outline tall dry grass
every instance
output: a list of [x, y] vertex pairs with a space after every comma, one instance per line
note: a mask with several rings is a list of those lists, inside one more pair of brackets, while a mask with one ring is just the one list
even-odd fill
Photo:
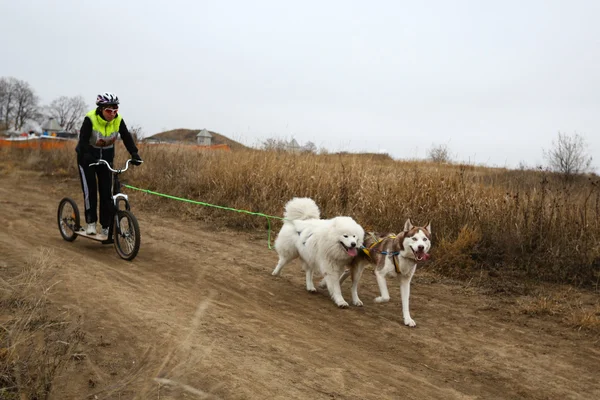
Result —
[[[549, 172], [478, 167], [471, 165], [444, 165], [414, 161], [410, 162], [396, 161], [384, 156], [352, 154], [336, 154], [322, 155], [256, 151], [220, 152], [201, 151], [183, 146], [146, 145], [141, 148], [144, 165], [125, 175], [123, 181], [141, 188], [224, 206], [281, 216], [285, 202], [295, 196], [311, 196], [321, 207], [323, 216], [351, 215], [367, 230], [399, 231], [408, 217], [418, 224], [432, 223], [434, 242], [432, 268], [453, 276], [467, 276], [482, 269], [503, 273], [521, 273], [533, 278], [598, 288], [600, 277], [600, 184], [597, 176], [580, 178], [569, 184]], [[264, 228], [266, 224], [262, 218], [145, 195], [136, 197], [134, 207], [169, 210], [182, 216], [210, 221], [220, 225], [238, 228]], [[1, 157], [55, 174], [77, 176], [73, 149], [48, 152], [19, 151], [14, 149], [1, 152]], [[126, 152], [120, 148], [118, 162], [122, 162]], [[273, 221], [276, 230], [281, 222]]]
[[52, 278], [52, 271], [55, 266], [52, 250], [38, 249], [31, 257], [29, 262], [12, 275], [0, 277], [0, 399], [48, 399], [52, 392], [54, 382], [71, 360], [78, 357], [77, 346], [85, 338], [77, 323], [72, 321], [68, 315], [49, 312], [48, 297], [55, 282]]

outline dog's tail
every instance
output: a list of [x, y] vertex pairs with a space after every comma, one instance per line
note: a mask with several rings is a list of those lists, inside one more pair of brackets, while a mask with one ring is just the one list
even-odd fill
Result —
[[294, 198], [285, 205], [284, 219], [289, 220], [297, 220], [316, 219], [320, 219], [320, 211], [316, 203], [312, 199], [308, 198]]

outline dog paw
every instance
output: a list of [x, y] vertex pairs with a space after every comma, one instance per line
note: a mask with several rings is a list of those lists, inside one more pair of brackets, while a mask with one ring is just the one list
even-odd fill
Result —
[[404, 320], [404, 324], [407, 326], [411, 327], [415, 327], [416, 326], [416, 322], [411, 318], [405, 318]]
[[349, 307], [349, 304], [345, 301], [340, 303], [339, 303], [336, 305], [340, 308], [343, 308], [344, 309]]
[[314, 288], [307, 288], [307, 291], [310, 293], [317, 293], [317, 289], [313, 287]]
[[387, 297], [378, 296], [380, 297], [375, 298], [375, 302], [378, 303], [382, 303], [387, 302], [391, 299], [389, 297], [385, 298]]
[[274, 276], [279, 276], [280, 274], [280, 272], [279, 272], [275, 270], [274, 270], [271, 275]]
[[353, 302], [354, 305], [360, 307], [364, 306], [363, 305], [363, 303], [360, 299], [358, 300]]

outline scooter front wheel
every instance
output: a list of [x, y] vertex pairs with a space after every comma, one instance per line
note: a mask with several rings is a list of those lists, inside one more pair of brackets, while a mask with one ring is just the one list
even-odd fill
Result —
[[115, 223], [113, 230], [114, 240], [114, 247], [119, 256], [124, 259], [130, 261], [136, 257], [140, 247], [140, 231], [138, 222], [135, 216], [129, 210], [118, 210]]

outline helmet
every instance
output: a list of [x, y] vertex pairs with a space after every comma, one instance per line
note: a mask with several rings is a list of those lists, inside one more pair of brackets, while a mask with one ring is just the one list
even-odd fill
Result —
[[98, 95], [96, 101], [96, 105], [99, 106], [115, 105], [119, 105], [119, 100], [117, 96], [113, 93], [107, 92], [105, 92]]

